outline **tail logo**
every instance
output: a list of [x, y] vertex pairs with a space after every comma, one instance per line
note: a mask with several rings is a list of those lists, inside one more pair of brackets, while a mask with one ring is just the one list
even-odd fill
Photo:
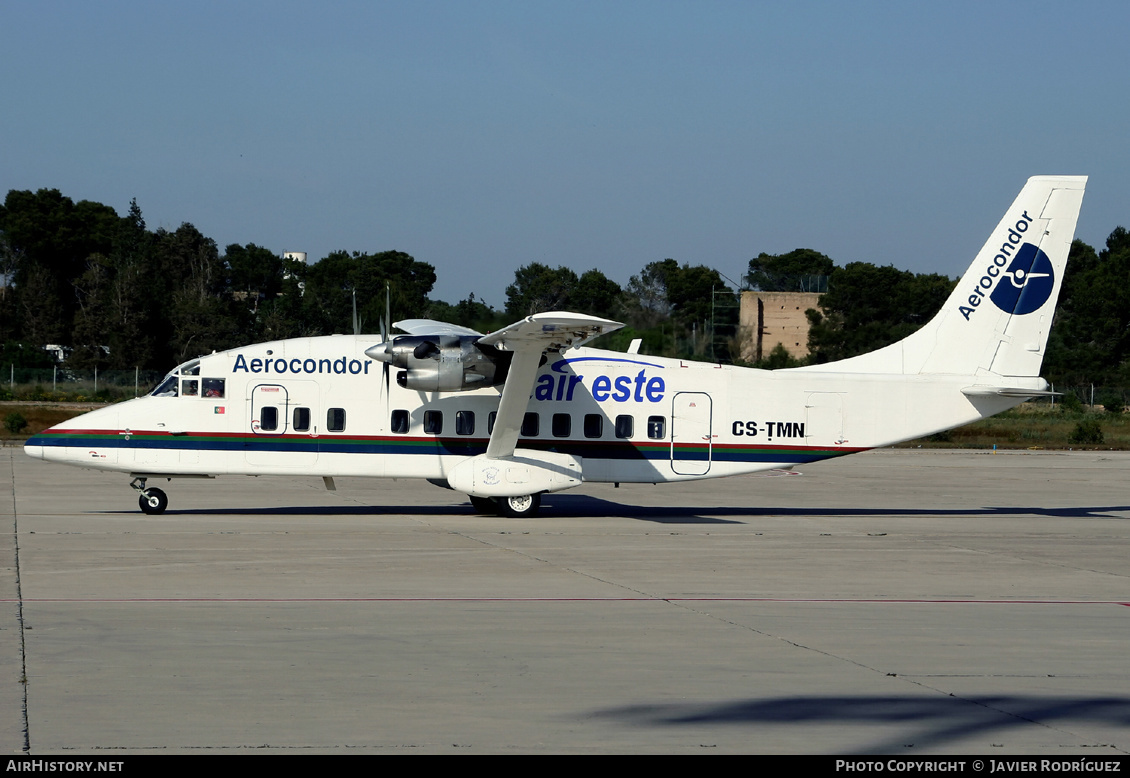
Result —
[[1031, 243], [1024, 243], [1017, 252], [1009, 266], [1001, 275], [1007, 278], [1008, 284], [1003, 280], [997, 284], [990, 297], [994, 304], [1003, 311], [1015, 315], [1024, 315], [1040, 309], [1051, 296], [1054, 285], [1054, 270], [1050, 260], [1044, 252]]

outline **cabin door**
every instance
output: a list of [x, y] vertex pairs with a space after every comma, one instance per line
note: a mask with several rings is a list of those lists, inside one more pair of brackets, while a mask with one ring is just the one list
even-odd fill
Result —
[[246, 458], [250, 464], [283, 467], [311, 466], [317, 459], [317, 388], [315, 382], [301, 381], [288, 386], [276, 384], [260, 384], [252, 388], [249, 404], [249, 420], [252, 437], [247, 441]]
[[673, 472], [683, 475], [704, 475], [710, 470], [713, 437], [712, 430], [712, 402], [709, 394], [698, 392], [678, 392], [673, 399], [671, 425], [671, 464]]
[[267, 438], [285, 435], [287, 428], [287, 409], [288, 393], [284, 386], [272, 384], [260, 384], [252, 388], [250, 420], [251, 430], [256, 436]]
[[847, 443], [844, 432], [843, 403], [841, 394], [828, 392], [811, 393], [806, 400], [805, 442], [808, 446], [829, 447], [839, 447]]

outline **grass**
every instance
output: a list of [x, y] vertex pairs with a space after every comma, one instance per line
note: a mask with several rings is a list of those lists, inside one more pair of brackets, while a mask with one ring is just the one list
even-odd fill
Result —
[[[1110, 413], [1097, 406], [1090, 407], [1084, 406], [1077, 410], [1065, 409], [1061, 404], [1025, 403], [1016, 408], [998, 415], [940, 434], [902, 443], [898, 447], [990, 449], [994, 447], [1006, 449], [1028, 449], [1121, 450], [1130, 449], [1130, 413]], [[1094, 442], [1093, 436], [1078, 434], [1097, 427], [1101, 432], [1102, 443]]]
[[[23, 440], [48, 428], [102, 405], [101, 403], [40, 403], [0, 402], [0, 439], [15, 440]], [[18, 413], [26, 419], [27, 425], [20, 434], [12, 435], [3, 424], [5, 418], [11, 413]]]

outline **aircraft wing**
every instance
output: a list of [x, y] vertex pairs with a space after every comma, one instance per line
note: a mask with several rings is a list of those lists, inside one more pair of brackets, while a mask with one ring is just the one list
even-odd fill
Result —
[[569, 312], [548, 312], [533, 315], [481, 338], [477, 343], [491, 346], [500, 350], [513, 352], [512, 362], [505, 382], [493, 430], [486, 452], [487, 458], [499, 458], [513, 455], [542, 355], [547, 351], [557, 351], [578, 346], [600, 335], [621, 328], [623, 324], [601, 318]]
[[411, 335], [480, 335], [481, 333], [469, 328], [429, 319], [409, 319], [395, 322], [393, 326]]

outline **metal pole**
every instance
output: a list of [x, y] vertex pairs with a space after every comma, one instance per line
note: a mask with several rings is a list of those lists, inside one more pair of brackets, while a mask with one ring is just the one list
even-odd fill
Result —
[[57, 392], [57, 365], [53, 365], [53, 393]]
[[711, 361], [715, 361], [713, 334], [713, 324], [715, 317], [715, 286], [712, 284], [711, 305], [711, 316], [710, 349]]

